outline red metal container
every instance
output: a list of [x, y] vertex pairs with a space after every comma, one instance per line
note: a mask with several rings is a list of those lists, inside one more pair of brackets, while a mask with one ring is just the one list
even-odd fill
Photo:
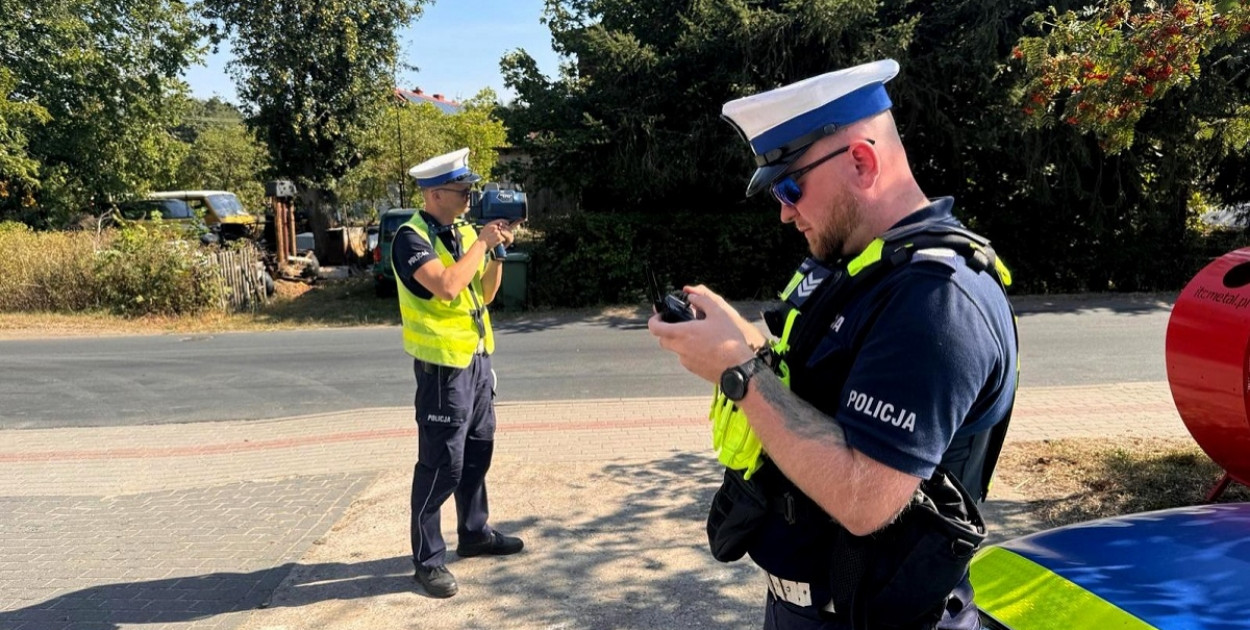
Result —
[[1250, 247], [1223, 255], [1203, 269], [1189, 282], [1175, 302], [1169, 321], [1166, 338], [1167, 373], [1172, 394], [1179, 414], [1197, 443], [1227, 474], [1207, 497], [1211, 501], [1222, 492], [1231, 479], [1250, 486]]

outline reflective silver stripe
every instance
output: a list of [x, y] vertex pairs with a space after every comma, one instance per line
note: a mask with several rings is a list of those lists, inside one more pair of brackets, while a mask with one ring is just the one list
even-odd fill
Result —
[[811, 589], [808, 583], [797, 582], [783, 579], [766, 573], [769, 584], [769, 589], [775, 598], [800, 606], [811, 606]]
[[[810, 584], [806, 583], [787, 580], [765, 573], [768, 583], [769, 590], [775, 598], [799, 606], [812, 606]], [[833, 601], [831, 600], [823, 606], [822, 610], [829, 613], [836, 613]]]

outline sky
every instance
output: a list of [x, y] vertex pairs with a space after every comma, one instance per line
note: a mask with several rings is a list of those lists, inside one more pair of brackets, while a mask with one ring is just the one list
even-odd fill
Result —
[[[441, 94], [450, 99], [460, 101], [475, 96], [484, 86], [493, 89], [505, 103], [516, 95], [504, 86], [499, 61], [506, 53], [522, 48], [536, 60], [539, 70], [550, 79], [557, 75], [560, 60], [551, 47], [550, 30], [540, 22], [544, 0], [437, 0], [424, 6], [423, 16], [399, 34], [402, 62], [419, 67], [417, 71], [401, 70], [397, 80], [398, 87], [409, 89], [421, 88], [427, 94]], [[204, 100], [216, 95], [226, 101], [237, 104], [237, 96], [233, 81], [227, 74], [226, 65], [233, 57], [224, 45], [217, 54], [207, 55], [204, 64], [190, 67], [184, 75], [193, 96]]]

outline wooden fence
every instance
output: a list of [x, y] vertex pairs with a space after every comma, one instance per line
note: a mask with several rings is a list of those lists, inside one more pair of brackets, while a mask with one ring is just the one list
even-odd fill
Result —
[[251, 248], [217, 251], [213, 256], [215, 267], [223, 288], [220, 300], [220, 306], [223, 311], [255, 310], [268, 301], [268, 294], [259, 252]]

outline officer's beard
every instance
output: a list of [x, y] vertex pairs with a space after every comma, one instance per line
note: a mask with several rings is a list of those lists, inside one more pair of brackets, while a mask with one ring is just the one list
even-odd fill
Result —
[[812, 255], [819, 260], [831, 261], [843, 256], [846, 244], [856, 226], [861, 223], [862, 213], [862, 206], [858, 199], [842, 187], [829, 201], [825, 209], [825, 215], [828, 219], [816, 234], [810, 246]]

